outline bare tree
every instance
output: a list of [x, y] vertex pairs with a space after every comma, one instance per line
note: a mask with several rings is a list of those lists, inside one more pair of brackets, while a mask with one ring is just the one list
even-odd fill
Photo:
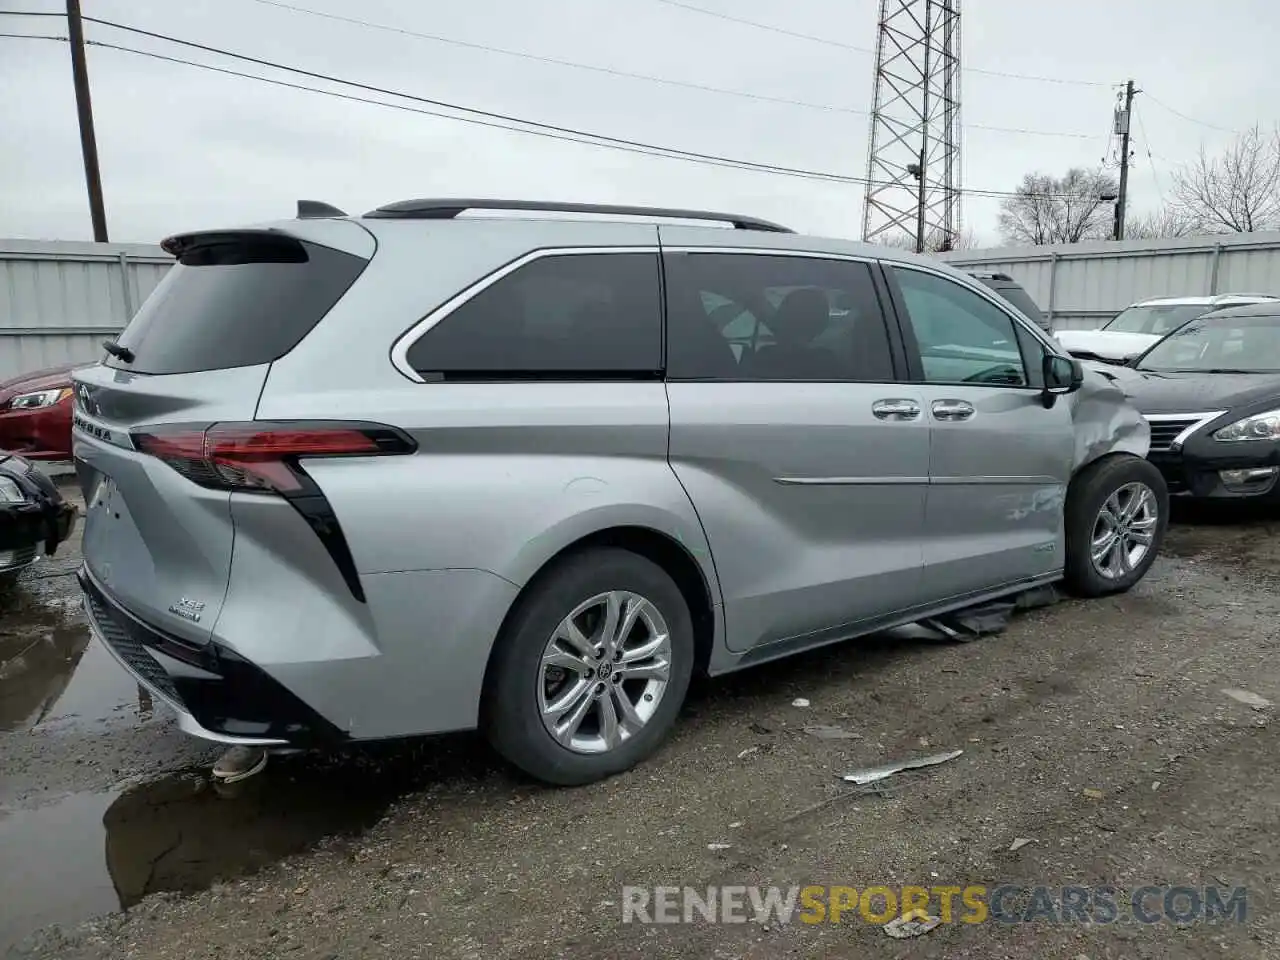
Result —
[[1219, 156], [1210, 157], [1202, 147], [1197, 159], [1174, 174], [1174, 205], [1199, 231], [1209, 233], [1252, 232], [1280, 226], [1280, 130], [1266, 135], [1256, 126], [1241, 135]]
[[1125, 227], [1125, 237], [1129, 239], [1162, 239], [1192, 236], [1201, 232], [1194, 220], [1188, 216], [1179, 206], [1166, 206], [1152, 212], [1127, 217]]
[[[925, 251], [929, 253], [974, 249], [978, 246], [976, 236], [972, 229], [966, 228], [949, 241], [942, 231], [935, 229], [926, 234]], [[897, 249], [912, 251], [916, 250], [916, 238], [914, 234], [900, 233], [887, 237], [877, 238], [875, 242]]]
[[999, 225], [1003, 240], [1016, 244], [1042, 245], [1060, 243], [1073, 243], [1088, 239], [1103, 239], [1111, 234], [1113, 207], [1103, 196], [1117, 194], [1116, 181], [1108, 175], [1073, 167], [1061, 178], [1039, 173], [1025, 175], [1015, 194], [1002, 202]]

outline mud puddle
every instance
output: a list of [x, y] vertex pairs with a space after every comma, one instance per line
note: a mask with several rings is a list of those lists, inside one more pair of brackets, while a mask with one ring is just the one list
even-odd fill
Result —
[[275, 755], [263, 774], [229, 788], [214, 787], [201, 756], [217, 756], [178, 732], [163, 703], [154, 703], [89, 632], [71, 592], [75, 581], [23, 584], [0, 602], [0, 954], [48, 924], [73, 925], [94, 916], [131, 907], [146, 895], [164, 891], [189, 892], [248, 874], [328, 838], [350, 836], [371, 826], [397, 797], [441, 775], [439, 760], [452, 752], [449, 742], [391, 745], [332, 755]]
[[72, 794], [34, 808], [0, 811], [0, 861], [7, 865], [0, 873], [0, 949], [10, 948], [35, 931], [51, 924], [71, 925], [98, 915], [131, 907], [147, 895], [163, 891], [192, 892], [251, 873], [324, 840], [357, 834], [375, 823], [392, 801], [410, 788], [407, 763], [357, 753], [340, 757], [290, 756], [273, 758], [266, 772], [231, 788], [213, 784], [204, 769], [183, 771], [108, 792]]

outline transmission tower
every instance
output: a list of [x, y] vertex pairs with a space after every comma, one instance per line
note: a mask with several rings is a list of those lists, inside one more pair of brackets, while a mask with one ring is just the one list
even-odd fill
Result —
[[868, 242], [910, 244], [916, 249], [952, 249], [961, 232], [960, 0], [881, 0], [879, 17], [862, 236]]

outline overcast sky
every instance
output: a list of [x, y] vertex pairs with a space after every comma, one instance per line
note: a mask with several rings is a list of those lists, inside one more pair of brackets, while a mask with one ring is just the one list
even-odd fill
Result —
[[[838, 108], [813, 109], [624, 78], [430, 41], [289, 11], [255, 0], [82, 0], [84, 13], [300, 67], [472, 107], [620, 137], [780, 165], [864, 176], [872, 89], [872, 55], [722, 20], [658, 0], [289, 0], [293, 5], [542, 56]], [[174, 231], [290, 216], [297, 198], [323, 199], [353, 213], [414, 196], [490, 196], [656, 204], [741, 211], [780, 221], [804, 232], [856, 238], [861, 232], [862, 187], [711, 167], [520, 135], [283, 88], [93, 47], [89, 67], [111, 239], [155, 241]], [[1280, 72], [1274, 69], [1280, 5], [1273, 0], [1078, 0], [1067, 6], [1041, 0], [963, 0], [964, 186], [1008, 191], [1030, 170], [1059, 174], [1072, 165], [1096, 168], [1107, 148], [1115, 94], [1112, 84], [1133, 76], [1145, 92], [1137, 99], [1131, 211], [1156, 206], [1176, 164], [1231, 141], [1231, 129], [1273, 124], [1280, 109]], [[0, 38], [0, 238], [91, 239], [67, 45]], [[680, 0], [694, 6], [873, 49], [878, 0]], [[260, 69], [88, 23], [87, 36], [241, 70]], [[968, 197], [964, 222], [984, 244], [995, 244], [998, 199]], [[0, 32], [66, 33], [60, 19], [0, 17]], [[982, 70], [1095, 82], [1096, 86], [997, 77]], [[57, 0], [25, 0], [8, 6], [58, 11]], [[988, 127], [1018, 128], [1070, 136], [1001, 132]]]

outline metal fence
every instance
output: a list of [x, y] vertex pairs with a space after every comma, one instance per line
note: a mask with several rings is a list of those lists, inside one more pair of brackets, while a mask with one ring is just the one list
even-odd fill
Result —
[[1006, 273], [1022, 285], [1050, 317], [1056, 329], [1088, 329], [1100, 326], [1131, 303], [1155, 297], [1202, 296], [1223, 293], [1262, 293], [1280, 296], [1280, 233], [1255, 233], [1150, 241], [1145, 240], [962, 251], [941, 255], [948, 262], [960, 269]]
[[[941, 257], [961, 269], [1007, 273], [1024, 286], [1060, 330], [1097, 327], [1132, 302], [1159, 296], [1185, 296], [1232, 292], [1280, 294], [1280, 233], [1259, 233], [1154, 241], [1129, 241], [953, 252]], [[101, 357], [100, 340], [118, 334], [173, 262], [158, 246], [139, 244], [100, 244], [84, 242], [0, 240], [0, 380], [40, 368]]]
[[0, 381], [19, 374], [61, 364], [102, 357], [100, 342], [119, 333], [173, 262], [158, 246], [139, 244], [101, 244], [85, 242], [0, 240]]

